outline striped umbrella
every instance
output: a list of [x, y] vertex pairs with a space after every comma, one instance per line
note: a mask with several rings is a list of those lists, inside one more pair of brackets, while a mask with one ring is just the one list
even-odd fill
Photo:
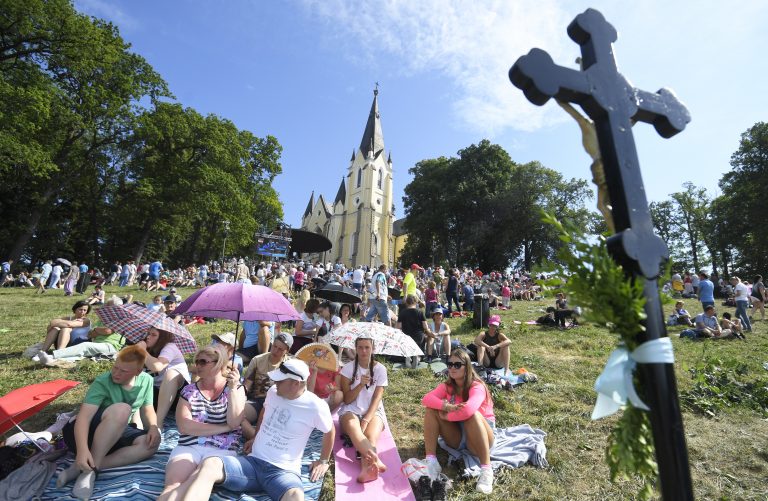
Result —
[[195, 353], [197, 349], [196, 343], [191, 334], [185, 326], [176, 322], [164, 313], [156, 312], [135, 304], [104, 306], [96, 311], [97, 315], [106, 326], [120, 333], [132, 343], [136, 343], [146, 338], [150, 327], [167, 331], [173, 334], [173, 341], [182, 353]]

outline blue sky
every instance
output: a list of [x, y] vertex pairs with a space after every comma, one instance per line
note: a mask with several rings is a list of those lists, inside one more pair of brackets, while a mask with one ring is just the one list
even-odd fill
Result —
[[768, 46], [768, 2], [665, 1], [655, 0], [633, 2], [529, 0], [512, 1], [395, 1], [311, 0], [286, 2], [238, 1], [74, 0], [79, 11], [115, 22], [124, 38], [161, 73], [180, 102], [205, 114], [215, 113], [256, 134], [276, 136], [283, 146], [283, 172], [274, 183], [284, 204], [285, 222], [298, 224], [311, 191], [333, 199], [353, 149], [359, 145], [370, 106], [374, 82], [380, 82], [380, 109], [386, 149], [392, 152], [397, 217], [403, 217], [401, 197], [409, 178], [408, 169], [421, 159], [455, 155], [458, 150], [486, 138], [503, 146], [517, 163], [537, 160], [569, 177], [590, 178], [589, 159], [581, 147], [577, 126], [552, 102], [540, 108], [528, 103], [506, 76], [510, 66], [533, 46], [547, 50], [558, 64], [573, 66], [579, 50], [566, 34], [567, 23], [589, 6], [599, 9], [620, 33], [615, 48], [620, 71], [637, 87], [650, 91], [669, 86], [688, 107], [693, 118], [686, 131], [666, 141], [644, 123], [634, 127], [648, 198], [659, 201], [689, 180], [716, 193], [719, 177], [730, 168], [728, 159], [738, 146], [740, 134], [756, 122], [768, 119], [767, 67], [763, 50]]

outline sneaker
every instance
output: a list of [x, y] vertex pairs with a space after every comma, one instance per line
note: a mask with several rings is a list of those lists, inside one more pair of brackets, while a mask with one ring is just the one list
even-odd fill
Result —
[[437, 460], [432, 461], [426, 460], [427, 465], [427, 469], [428, 475], [432, 481], [439, 479], [438, 477], [442, 471], [442, 468]]
[[36, 344], [29, 347], [23, 352], [22, 356], [25, 358], [33, 358], [39, 352], [42, 347], [43, 343], [36, 343]]
[[416, 497], [423, 501], [431, 501], [433, 493], [432, 488], [432, 481], [429, 476], [423, 474], [418, 480], [416, 492]]
[[[432, 501], [444, 501], [446, 498], [446, 482], [442, 478], [438, 478], [432, 482], [431, 488], [432, 490]], [[444, 475], [439, 476], [444, 478]]]
[[476, 486], [476, 490], [482, 493], [487, 494], [492, 494], [493, 476], [493, 472], [492, 468], [481, 468], [481, 473]]

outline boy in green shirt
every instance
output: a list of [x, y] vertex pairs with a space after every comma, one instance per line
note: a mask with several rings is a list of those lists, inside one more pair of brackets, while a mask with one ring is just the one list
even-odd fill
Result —
[[[79, 499], [90, 499], [98, 471], [137, 463], [154, 455], [160, 443], [156, 414], [153, 408], [152, 377], [142, 371], [148, 353], [140, 346], [129, 346], [120, 351], [111, 371], [100, 375], [94, 380], [74, 421], [70, 421], [63, 429], [64, 440], [70, 450], [76, 453], [76, 459], [73, 465], [60, 473], [57, 479], [57, 486], [62, 487], [76, 478], [72, 493]], [[129, 424], [133, 415], [139, 410], [144, 426], [143, 430]]]

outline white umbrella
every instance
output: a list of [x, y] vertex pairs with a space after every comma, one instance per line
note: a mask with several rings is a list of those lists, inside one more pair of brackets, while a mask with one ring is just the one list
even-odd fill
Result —
[[331, 331], [328, 341], [330, 344], [345, 348], [354, 349], [356, 338], [371, 338], [374, 344], [374, 354], [379, 354], [406, 357], [423, 356], [424, 354], [415, 341], [400, 330], [380, 323], [368, 322], [350, 322]]
[[72, 266], [71, 262], [70, 261], [63, 258], [58, 258], [56, 261], [66, 266]]

